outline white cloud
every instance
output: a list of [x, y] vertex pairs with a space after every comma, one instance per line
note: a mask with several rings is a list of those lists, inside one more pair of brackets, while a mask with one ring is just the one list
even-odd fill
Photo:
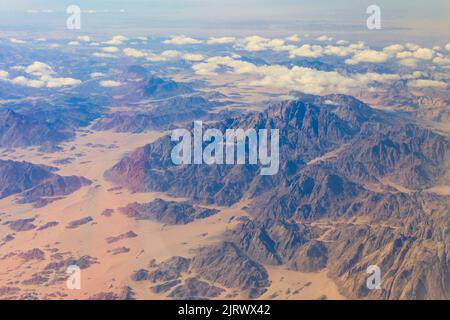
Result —
[[426, 48], [419, 48], [414, 51], [405, 51], [399, 52], [395, 55], [397, 59], [401, 59], [410, 60], [412, 64], [412, 60], [429, 60], [433, 59], [435, 53], [433, 50]]
[[131, 48], [124, 48], [123, 51], [124, 55], [135, 58], [144, 58], [150, 61], [155, 62], [162, 62], [166, 61], [179, 59], [183, 59], [187, 61], [195, 61], [195, 62], [204, 60], [205, 58], [203, 55], [194, 53], [185, 53], [175, 50], [166, 50], [159, 54], [151, 53], [153, 52], [148, 52]]
[[67, 44], [70, 46], [80, 46], [80, 42], [76, 41], [71, 41]]
[[306, 44], [298, 48], [289, 51], [291, 59], [297, 56], [315, 58], [323, 56], [324, 51], [322, 47], [318, 45], [314, 45]]
[[10, 80], [10, 83], [17, 85], [25, 86], [35, 88], [41, 88], [45, 87], [46, 83], [43, 81], [39, 80], [29, 79], [23, 76], [20, 76]]
[[36, 88], [41, 88], [45, 87], [50, 88], [57, 88], [65, 86], [71, 86], [78, 85], [82, 83], [80, 80], [71, 78], [55, 77], [55, 73], [52, 67], [42, 62], [36, 61], [34, 63], [26, 67], [19, 66], [14, 70], [23, 71], [32, 76], [38, 78], [36, 79], [28, 78], [24, 76], [19, 76], [9, 80], [9, 74], [6, 72], [0, 72], [0, 80], [9, 82], [13, 84]]
[[259, 78], [245, 85], [262, 86], [269, 86], [292, 90], [298, 90], [306, 93], [319, 94], [326, 92], [348, 93], [349, 91], [359, 89], [375, 81], [381, 82], [397, 80], [400, 76], [393, 74], [378, 74], [374, 73], [364, 74], [358, 74], [350, 76], [343, 75], [334, 71], [330, 72], [295, 66], [290, 69], [284, 66], [278, 65], [271, 65], [257, 66], [251, 63], [234, 59], [230, 57], [214, 57], [206, 60], [206, 62], [200, 63], [193, 66], [194, 72], [199, 75], [210, 76], [215, 76], [220, 69], [224, 68], [235, 74], [255, 76]]
[[0, 71], [0, 79], [8, 79], [9, 77], [9, 73], [7, 71], [1, 70]]
[[338, 45], [347, 45], [348, 43], [348, 41], [344, 40], [339, 40], [335, 43]]
[[418, 59], [427, 60], [431, 60], [434, 56], [434, 51], [430, 49], [426, 48], [420, 48], [415, 51], [414, 50], [413, 56]]
[[178, 36], [172, 36], [170, 40], [165, 40], [164, 43], [167, 44], [183, 45], [194, 44], [198, 44], [202, 43], [202, 41], [192, 38], [184, 36], [185, 35], [182, 35]]
[[330, 46], [326, 46], [324, 50], [324, 54], [329, 55], [333, 55], [342, 57], [347, 56], [348, 56], [354, 53], [354, 50], [348, 47], [342, 46], [334, 46], [328, 45]]
[[293, 42], [300, 42], [301, 40], [301, 38], [296, 34], [293, 35], [288, 37], [286, 37], [287, 42], [288, 41]]
[[143, 57], [144, 57], [148, 54], [146, 52], [142, 51], [132, 48], [125, 48], [124, 50], [123, 48], [123, 53], [127, 56], [138, 58]]
[[81, 36], [78, 36], [77, 39], [78, 40], [82, 42], [90, 42], [91, 40], [89, 36], [85, 35]]
[[99, 58], [118, 58], [114, 55], [109, 53], [100, 52], [97, 52], [93, 53], [93, 56]]
[[418, 62], [418, 60], [413, 58], [405, 58], [407, 59], [403, 59], [399, 60], [399, 64], [408, 67], [416, 67]]
[[203, 55], [199, 54], [194, 54], [188, 53], [183, 55], [183, 59], [189, 61], [193, 61], [195, 62], [204, 60], [206, 58]]
[[51, 75], [55, 73], [51, 66], [42, 62], [36, 61], [35, 61], [25, 69], [25, 72], [36, 76], [47, 76]]
[[389, 54], [395, 54], [404, 50], [404, 46], [400, 44], [392, 44], [394, 45], [390, 45], [384, 48], [383, 51]]
[[319, 36], [316, 40], [318, 41], [325, 42], [330, 42], [334, 39], [333, 38], [325, 35], [321, 35], [323, 36]]
[[92, 79], [97, 78], [103, 77], [105, 75], [102, 73], [98, 72], [94, 72], [90, 74], [90, 76]]
[[120, 35], [115, 35], [117, 36], [113, 36], [111, 40], [104, 42], [104, 44], [111, 45], [120, 45], [124, 43], [124, 42], [128, 40], [128, 38], [124, 36]]
[[373, 63], [381, 63], [386, 61], [389, 57], [389, 55], [383, 52], [369, 49], [361, 51], [360, 51], [355, 54], [352, 58], [345, 61], [348, 64], [352, 64], [350, 65], [357, 64], [362, 62]]
[[408, 86], [417, 87], [428, 87], [445, 88], [447, 87], [447, 83], [443, 82], [444, 81], [428, 80], [421, 79], [417, 80], [412, 80], [408, 82]]
[[57, 88], [65, 86], [73, 86], [78, 85], [82, 83], [80, 80], [71, 78], [56, 78], [48, 77], [44, 77], [40, 79], [46, 81], [46, 86], [49, 88]]
[[183, 54], [179, 51], [175, 50], [166, 50], [161, 53], [161, 57], [169, 59], [174, 59], [178, 58]]
[[26, 42], [26, 41], [14, 38], [11, 38], [9, 39], [11, 43], [18, 44], [25, 44]]
[[406, 43], [405, 46], [408, 50], [414, 51], [420, 48], [420, 46], [414, 43]]
[[212, 37], [206, 42], [209, 44], [228, 44], [236, 42], [236, 38], [234, 37]]
[[286, 51], [291, 50], [295, 48], [294, 46], [286, 46], [284, 40], [275, 38], [274, 39], [270, 39], [255, 35], [254, 36], [250, 36], [240, 40], [238, 45], [238, 49], [242, 49], [248, 51], [256, 52], [257, 51], [264, 51], [270, 49], [277, 51]]
[[366, 49], [366, 46], [364, 42], [360, 41], [359, 42], [350, 44], [349, 47], [350, 48], [356, 50], [361, 50]]
[[450, 43], [449, 43], [445, 45], [445, 49], [448, 51], [450, 51]]
[[119, 51], [119, 48], [111, 46], [107, 47], [101, 48], [102, 51], [109, 53], [115, 53]]
[[450, 58], [448, 57], [437, 57], [433, 59], [433, 61], [434, 63], [443, 65], [450, 64]]
[[103, 80], [105, 81], [100, 81], [100, 86], [105, 87], [118, 87], [124, 85], [120, 82], [111, 80]]
[[415, 71], [410, 74], [408, 74], [404, 75], [400, 78], [408, 80], [415, 79], [419, 78], [424, 76], [424, 73], [420, 71]]

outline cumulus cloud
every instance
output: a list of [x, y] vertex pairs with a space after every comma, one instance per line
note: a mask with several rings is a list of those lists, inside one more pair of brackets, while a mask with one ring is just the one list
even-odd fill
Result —
[[99, 58], [109, 58], [113, 59], [118, 57], [114, 55], [109, 53], [100, 52], [96, 52], [92, 54], [94, 55], [92, 56]]
[[99, 72], [94, 72], [90, 74], [90, 76], [92, 79], [99, 78], [104, 76], [104, 74]]
[[208, 39], [207, 44], [228, 44], [236, 42], [236, 38], [234, 37], [212, 37]]
[[327, 91], [332, 92], [347, 93], [352, 90], [356, 90], [373, 82], [381, 82], [397, 80], [400, 76], [393, 74], [378, 74], [374, 73], [364, 74], [358, 74], [350, 76], [343, 75], [334, 71], [331, 72], [302, 67], [295, 66], [291, 68], [279, 65], [271, 65], [257, 66], [251, 63], [245, 61], [237, 60], [231, 57], [212, 57], [201, 63], [194, 65], [193, 69], [196, 74], [206, 76], [215, 76], [222, 69], [228, 70], [235, 74], [243, 75], [244, 74], [256, 76], [258, 79], [252, 81], [246, 85], [261, 86], [269, 86], [292, 90], [296, 90], [312, 94], [320, 94]]
[[288, 41], [293, 42], [300, 42], [301, 40], [301, 38], [296, 34], [293, 35], [288, 37], [286, 37], [287, 42]]
[[124, 85], [120, 82], [111, 80], [103, 80], [105, 81], [100, 81], [100, 86], [105, 87], [118, 87]]
[[183, 36], [185, 35], [181, 35], [179, 36], [172, 36], [171, 39], [165, 40], [164, 43], [167, 44], [181, 45], [198, 44], [202, 43], [202, 41], [189, 37]]
[[9, 77], [9, 73], [7, 71], [1, 70], [0, 71], [0, 79], [8, 79]]
[[445, 49], [448, 51], [450, 51], [450, 43], [449, 43], [445, 45]]
[[318, 36], [320, 37], [316, 38], [317, 41], [326, 42], [330, 42], [334, 39], [333, 38], [325, 35], [321, 35], [323, 36]]
[[78, 36], [77, 39], [78, 40], [82, 42], [89, 42], [91, 41], [90, 37], [86, 35], [81, 35], [83, 36]]
[[381, 63], [386, 61], [389, 57], [389, 55], [384, 52], [368, 49], [366, 50], [360, 51], [355, 54], [351, 59], [348, 59], [344, 62], [351, 65], [357, 64], [362, 62], [371, 63]]
[[289, 51], [291, 59], [297, 56], [315, 58], [323, 56], [324, 51], [322, 47], [318, 45], [314, 45], [306, 44], [298, 48]]
[[136, 49], [132, 48], [124, 48], [123, 51], [124, 55], [135, 58], [144, 58], [149, 61], [156, 62], [162, 62], [171, 60], [182, 59], [187, 61], [191, 61], [195, 62], [204, 60], [205, 58], [203, 55], [194, 53], [185, 53], [175, 50], [166, 50], [159, 54], [154, 53]]
[[70, 46], [80, 46], [80, 42], [76, 41], [71, 41], [67, 44]]
[[14, 38], [11, 38], [9, 39], [11, 43], [18, 44], [25, 44], [26, 42], [26, 41]]
[[417, 79], [419, 80], [414, 80], [408, 81], [408, 86], [417, 87], [429, 87], [442, 88], [446, 88], [448, 84], [442, 81], [431, 80], [421, 79]]
[[434, 57], [433, 62], [437, 64], [444, 65], [450, 64], [450, 58], [448, 57], [441, 57], [439, 56], [435, 58]]
[[417, 44], [413, 43], [406, 43], [405, 46], [408, 50], [414, 51], [420, 48], [421, 47]]
[[81, 84], [80, 80], [71, 78], [63, 77], [55, 77], [54, 75], [56, 74], [52, 67], [42, 62], [37, 61], [24, 68], [22, 66], [20, 69], [16, 68], [16, 70], [22, 70], [29, 75], [34, 77], [37, 79], [29, 78], [24, 76], [20, 76], [10, 79], [9, 78], [9, 74], [6, 72], [0, 72], [0, 80], [8, 82], [12, 84], [25, 86], [35, 88], [57, 88], [67, 86], [73, 86]]
[[32, 64], [25, 68], [25, 72], [36, 76], [47, 76], [51, 75], [55, 73], [51, 66], [42, 62], [36, 61], [32, 63]]
[[15, 85], [25, 86], [35, 88], [41, 88], [45, 87], [46, 83], [44, 81], [32, 79], [27, 78], [23, 76], [18, 76], [8, 81], [11, 83]]
[[289, 45], [285, 45], [285, 40], [276, 38], [272, 39], [261, 37], [262, 36], [253, 35], [240, 40], [237, 47], [239, 49], [255, 52], [260, 51], [264, 51], [269, 49], [277, 51], [287, 51], [291, 50], [295, 48], [295, 46]]
[[402, 59], [398, 61], [399, 64], [408, 67], [417, 67], [418, 60], [413, 58], [405, 58], [407, 59]]
[[104, 42], [104, 44], [111, 45], [120, 45], [124, 43], [124, 42], [128, 40], [128, 38], [124, 36], [120, 35], [115, 35], [117, 36], [113, 36], [111, 40]]
[[206, 58], [203, 55], [199, 54], [192, 54], [188, 53], [183, 55], [183, 59], [187, 61], [195, 61], [195, 62], [204, 60]]
[[432, 49], [424, 48], [420, 48], [413, 52], [414, 59], [415, 58], [425, 60], [431, 60], [434, 56], [434, 52]]
[[413, 51], [406, 51], [398, 52], [395, 56], [399, 59], [404, 59], [411, 58], [423, 60], [431, 60], [434, 56], [435, 52], [431, 49], [425, 48], [419, 48]]
[[174, 59], [178, 58], [183, 54], [179, 51], [175, 50], [164, 50], [160, 55], [161, 57], [169, 59]]
[[325, 47], [324, 52], [325, 55], [333, 55], [343, 57], [348, 56], [354, 53], [354, 49], [348, 48], [350, 47], [340, 46], [332, 46], [330, 45]]
[[348, 41], [344, 40], [339, 40], [335, 43], [338, 45], [347, 45], [348, 43]]
[[389, 54], [395, 54], [404, 50], [404, 46], [400, 44], [394, 44], [392, 45], [387, 46], [382, 50], [385, 52]]
[[105, 47], [101, 49], [103, 51], [109, 53], [115, 53], [119, 51], [119, 48], [111, 46], [107, 47]]
[[40, 79], [46, 81], [46, 86], [49, 88], [57, 88], [67, 86], [73, 86], [81, 84], [81, 81], [77, 79], [69, 78], [59, 78], [47, 77], [43, 77]]
[[124, 50], [123, 48], [123, 53], [127, 56], [133, 57], [136, 58], [144, 57], [148, 54], [146, 52], [132, 48], [125, 48]]

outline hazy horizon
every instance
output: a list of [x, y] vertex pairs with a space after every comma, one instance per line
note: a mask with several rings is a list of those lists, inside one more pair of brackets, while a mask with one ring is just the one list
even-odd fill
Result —
[[[79, 33], [108, 36], [119, 33], [129, 36], [149, 35], [166, 36], [174, 34], [182, 34], [200, 36], [243, 36], [257, 34], [268, 36], [286, 36], [294, 33], [313, 36], [322, 33], [351, 40], [362, 40], [376, 44], [402, 40], [437, 45], [445, 44], [450, 34], [450, 23], [448, 19], [450, 5], [448, 1], [430, 1], [425, 5], [416, 1], [377, 1], [377, 5], [381, 7], [382, 29], [374, 31], [366, 29], [366, 8], [374, 1], [356, 0], [341, 2], [327, 0], [318, 2], [307, 0], [256, 1], [252, 0], [244, 2], [233, 0], [227, 2], [198, 0], [184, 1], [143, 1], [139, 0], [125, 1], [114, 0], [63, 2], [50, 0], [34, 1], [19, 0], [14, 2], [0, 1], [0, 36], [22, 35], [30, 37], [42, 35], [57, 38], [68, 38]], [[75, 31], [66, 30], [65, 23], [68, 16], [65, 11], [69, 4], [77, 4], [82, 10], [82, 29]]]

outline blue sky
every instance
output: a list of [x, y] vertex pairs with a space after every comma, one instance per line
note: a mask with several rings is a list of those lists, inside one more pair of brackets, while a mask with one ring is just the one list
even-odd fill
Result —
[[[66, 6], [70, 4], [77, 4], [84, 10], [92, 10], [97, 12], [84, 15], [86, 32], [112, 34], [121, 30], [125, 33], [134, 34], [145, 32], [163, 35], [177, 33], [200, 35], [210, 33], [217, 35], [251, 34], [259, 31], [267, 35], [277, 35], [293, 33], [330, 33], [346, 35], [353, 37], [380, 39], [393, 37], [410, 39], [415, 37], [423, 41], [445, 42], [450, 37], [450, 1], [446, 0], [394, 0], [246, 0], [99, 0], [95, 1], [79, 0], [64, 1], [60, 0], [0, 0], [0, 31], [29, 30], [35, 32], [59, 32], [64, 23]], [[377, 34], [365, 31], [366, 9], [371, 3], [381, 6], [383, 30]], [[28, 13], [50, 9], [52, 12]], [[120, 9], [126, 10], [119, 14]]]

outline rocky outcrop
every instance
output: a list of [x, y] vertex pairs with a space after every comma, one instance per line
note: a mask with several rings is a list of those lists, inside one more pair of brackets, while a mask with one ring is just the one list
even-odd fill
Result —
[[42, 206], [42, 202], [51, 201], [51, 198], [56, 198], [70, 194], [76, 191], [82, 187], [90, 185], [91, 181], [82, 177], [71, 176], [67, 177], [60, 176], [54, 173], [55, 168], [32, 164], [27, 162], [21, 162], [0, 160], [0, 199], [15, 194], [20, 194], [18, 203], [36, 203]]
[[238, 246], [231, 242], [224, 242], [223, 244], [202, 249], [192, 260], [192, 270], [201, 276], [202, 278], [214, 283], [216, 282], [227, 288], [239, 288], [251, 298], [256, 298], [265, 292], [270, 283], [267, 272], [263, 266], [257, 262], [251, 259], [240, 250]]
[[190, 300], [207, 299], [219, 297], [218, 296], [225, 291], [224, 290], [215, 286], [209, 284], [196, 278], [189, 278], [185, 280], [184, 284], [177, 286], [168, 296], [175, 299]]
[[143, 204], [136, 203], [130, 204], [127, 207], [119, 209], [122, 213], [130, 217], [140, 220], [154, 220], [168, 224], [186, 224], [198, 219], [203, 219], [216, 214], [219, 210], [205, 208], [191, 205], [186, 203], [180, 203], [173, 201], [166, 201], [161, 199], [157, 199], [149, 203]]
[[56, 144], [74, 137], [74, 132], [65, 130], [62, 126], [60, 127], [31, 115], [23, 114], [10, 110], [5, 111], [0, 111], [0, 147], [12, 148], [15, 147], [24, 147], [42, 145], [48, 142], [52, 144]]
[[[227, 241], [221, 246], [205, 249], [192, 259], [191, 270], [206, 280], [219, 283], [224, 287], [253, 288], [260, 293], [267, 285], [268, 280], [264, 275], [262, 264], [283, 265], [289, 269], [304, 272], [317, 272], [326, 269], [345, 295], [354, 298], [415, 299], [444, 299], [449, 297], [448, 266], [448, 248], [450, 197], [433, 195], [424, 189], [437, 185], [449, 185], [449, 139], [407, 121], [393, 113], [373, 110], [359, 100], [343, 95], [301, 96], [302, 101], [279, 102], [265, 112], [227, 120], [215, 126], [223, 131], [228, 128], [276, 128], [280, 130], [280, 172], [272, 177], [260, 177], [258, 166], [243, 165], [227, 166], [173, 166], [169, 155], [173, 145], [167, 136], [128, 155], [106, 173], [107, 179], [135, 191], [163, 191], [199, 202], [230, 205], [244, 198], [253, 199], [247, 210], [252, 217], [227, 233]], [[366, 288], [367, 268], [371, 265], [378, 265], [384, 274], [382, 290], [370, 290]], [[246, 277], [248, 269], [253, 269], [259, 279], [250, 281]]]

